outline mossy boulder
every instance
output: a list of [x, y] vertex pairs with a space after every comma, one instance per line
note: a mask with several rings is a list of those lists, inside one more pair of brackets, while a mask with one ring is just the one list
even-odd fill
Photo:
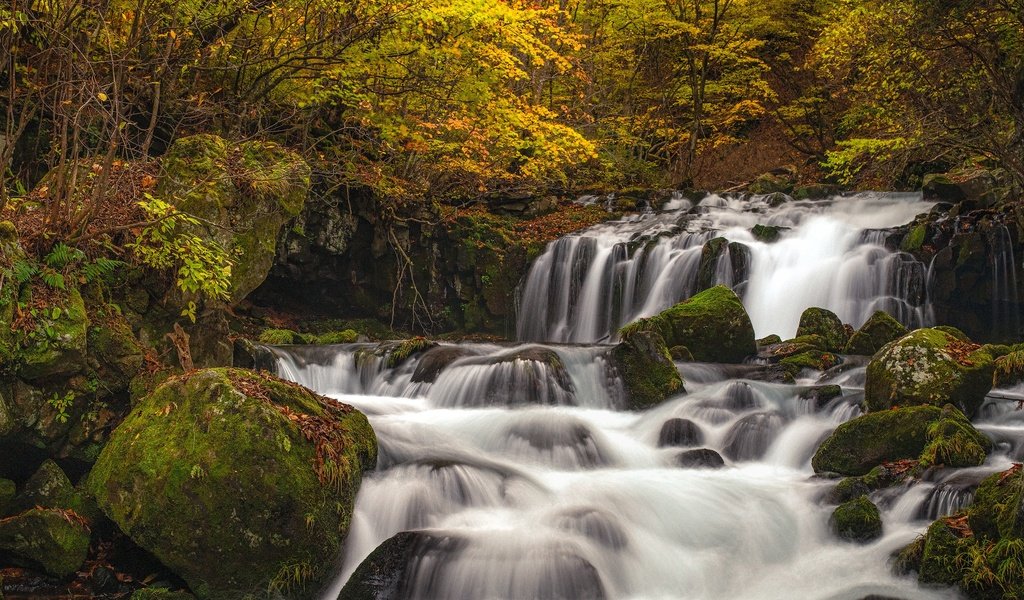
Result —
[[858, 330], [851, 335], [848, 342], [844, 348], [843, 353], [869, 356], [874, 354], [886, 344], [899, 338], [908, 333], [907, 327], [883, 311], [876, 311]]
[[258, 340], [261, 344], [272, 345], [281, 345], [302, 344], [304, 340], [301, 335], [294, 331], [287, 329], [280, 329], [273, 328], [264, 330], [258, 335]]
[[812, 307], [805, 310], [801, 316], [797, 332], [797, 337], [812, 335], [820, 336], [823, 345], [821, 349], [831, 352], [842, 352], [848, 342], [850, 337], [838, 316], [826, 309]]
[[671, 395], [684, 392], [682, 380], [673, 362], [663, 338], [655, 332], [639, 331], [629, 335], [611, 350], [611, 358], [621, 379], [627, 395], [627, 406], [632, 409], [644, 409], [661, 402]]
[[995, 360], [993, 380], [994, 387], [1009, 387], [1017, 385], [1024, 382], [1024, 349], [1009, 352]]
[[882, 526], [881, 517], [878, 509], [864, 494], [838, 506], [833, 512], [830, 519], [830, 527], [835, 534], [842, 539], [850, 541], [863, 543], [876, 539], [882, 535]]
[[919, 329], [885, 346], [876, 354], [868, 365], [865, 388], [865, 404], [869, 411], [883, 410], [892, 406], [925, 405], [941, 406], [951, 402], [970, 417], [974, 415], [992, 386], [994, 367], [992, 356], [978, 345], [963, 341], [948, 333], [937, 329]]
[[9, 508], [16, 495], [16, 486], [14, 482], [8, 479], [0, 478], [0, 517], [10, 514]]
[[751, 235], [758, 240], [767, 243], [777, 242], [780, 237], [783, 227], [758, 224], [750, 229]]
[[139, 545], [184, 579], [199, 598], [243, 598], [286, 589], [294, 595], [310, 594], [328, 573], [346, 534], [363, 471], [374, 466], [377, 448], [375, 436], [365, 416], [348, 406], [323, 398], [301, 387], [270, 376], [237, 369], [205, 369], [171, 379], [141, 400], [112, 435], [87, 479], [86, 487], [104, 513]]
[[272, 142], [250, 141], [236, 144], [214, 135], [201, 134], [177, 139], [170, 147], [162, 161], [164, 173], [157, 186], [158, 195], [173, 203], [182, 211], [200, 218], [205, 222], [197, 227], [197, 233], [220, 244], [234, 259], [230, 289], [231, 302], [239, 302], [264, 281], [274, 261], [277, 239], [282, 226], [301, 212], [310, 188], [310, 168], [298, 155]]
[[157, 587], [146, 587], [134, 591], [128, 600], [194, 600], [195, 596], [183, 590], [171, 590], [167, 588]]
[[90, 540], [89, 528], [73, 512], [57, 509], [34, 508], [17, 515], [0, 520], [0, 551], [9, 555], [18, 563], [31, 568], [38, 568], [55, 577], [66, 577], [80, 568], [86, 559]]
[[130, 325], [124, 317], [116, 315], [101, 315], [93, 314], [90, 319], [91, 324], [88, 330], [87, 339], [89, 357], [94, 363], [97, 376], [103, 383], [104, 388], [108, 390], [118, 390], [127, 388], [132, 380], [141, 370], [144, 360], [144, 349], [134, 334]]
[[740, 300], [732, 290], [725, 286], [719, 285], [703, 291], [686, 300], [671, 307], [652, 317], [638, 320], [624, 327], [619, 333], [624, 337], [638, 331], [651, 331], [659, 333], [669, 347], [687, 346], [696, 361], [728, 363], [740, 363], [746, 357], [756, 352], [753, 326]]
[[10, 512], [20, 512], [34, 507], [51, 508], [70, 508], [75, 491], [72, 483], [62, 469], [53, 460], [45, 460], [39, 468], [26, 482], [10, 506]]
[[[970, 466], [982, 463], [991, 444], [985, 437], [974, 429], [962, 414], [952, 407], [948, 410], [926, 405], [900, 408], [866, 414], [840, 425], [819, 447], [812, 460], [812, 466], [816, 472], [831, 472], [846, 475], [864, 475], [877, 465], [889, 461], [918, 459], [933, 442], [934, 457], [951, 466]], [[963, 445], [962, 452], [953, 452], [954, 444], [947, 436], [950, 432], [956, 437], [956, 445]]]
[[324, 345], [347, 344], [359, 341], [359, 333], [352, 329], [346, 329], [344, 330], [327, 332], [310, 336], [306, 336], [312, 344]]
[[37, 319], [37, 325], [34, 331], [23, 336], [18, 375], [28, 381], [56, 377], [67, 377], [82, 371], [85, 367], [85, 361], [89, 323], [84, 301], [77, 288], [71, 287], [53, 307], [43, 312]]

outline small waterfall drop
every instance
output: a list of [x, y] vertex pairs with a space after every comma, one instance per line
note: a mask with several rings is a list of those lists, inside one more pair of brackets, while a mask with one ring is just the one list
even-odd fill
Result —
[[[789, 338], [795, 333], [801, 312], [812, 305], [830, 309], [850, 325], [859, 326], [876, 310], [885, 310], [912, 328], [931, 324], [926, 291], [927, 267], [909, 255], [885, 248], [885, 228], [904, 224], [933, 205], [912, 194], [863, 194], [810, 202], [791, 201], [772, 208], [763, 196], [744, 199], [711, 195], [694, 205], [680, 197], [667, 203], [668, 210], [603, 224], [552, 242], [532, 266], [521, 288], [517, 334], [519, 340], [584, 343], [615, 341], [617, 329], [631, 321], [654, 314], [714, 284], [733, 287], [742, 298], [759, 337], [773, 333]], [[750, 231], [756, 224], [770, 227], [779, 233], [778, 241], [764, 242]]]

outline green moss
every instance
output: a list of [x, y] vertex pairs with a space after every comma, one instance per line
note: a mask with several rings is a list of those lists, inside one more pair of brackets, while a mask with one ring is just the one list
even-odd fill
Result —
[[760, 224], [756, 224], [750, 231], [754, 238], [763, 242], [768, 243], [777, 241], [780, 237], [782, 228], [777, 226], [768, 226]]
[[886, 344], [899, 338], [908, 333], [907, 328], [883, 311], [876, 311], [864, 324], [861, 328], [853, 334], [843, 351], [846, 354], [873, 355]]
[[375, 464], [376, 439], [365, 417], [352, 409], [275, 378], [237, 369], [210, 369], [172, 378], [141, 401], [110, 437], [85, 484], [105, 514], [136, 542], [186, 581], [197, 597], [237, 598], [265, 594], [274, 582], [286, 581], [297, 565], [312, 565], [304, 593], [311, 591], [329, 569], [347, 531], [362, 472]]
[[919, 329], [886, 346], [874, 356], [868, 366], [865, 390], [865, 403], [869, 410], [881, 410], [896, 405], [915, 405], [926, 404], [941, 406], [951, 403], [969, 416], [974, 414], [992, 385], [994, 365], [991, 355], [981, 347], [960, 340], [946, 332], [936, 329]]
[[957, 339], [962, 341], [969, 342], [971, 341], [969, 337], [962, 331], [958, 328], [946, 325], [940, 325], [933, 328], [935, 329], [944, 332]]
[[788, 371], [795, 376], [803, 369], [810, 369], [820, 371], [825, 371], [841, 363], [841, 359], [834, 354], [817, 350], [809, 350], [800, 353], [785, 357], [778, 362]]
[[993, 387], [1009, 387], [1024, 382], [1024, 350], [1018, 350], [1009, 352], [995, 360], [994, 364], [993, 383]]
[[347, 330], [330, 332], [309, 336], [310, 343], [322, 345], [345, 344], [357, 342], [360, 334], [356, 331], [351, 329], [345, 329]]
[[991, 441], [973, 427], [969, 420], [958, 410], [950, 405], [943, 407], [941, 418], [930, 425], [927, 433], [929, 441], [920, 455], [921, 466], [942, 465], [955, 468], [977, 466], [983, 464], [987, 454], [991, 449]]
[[919, 250], [922, 246], [926, 238], [928, 230], [927, 224], [921, 223], [914, 226], [902, 240], [900, 246], [901, 250], [908, 252], [913, 252]]
[[839, 317], [832, 312], [825, 309], [812, 307], [805, 310], [801, 316], [797, 332], [797, 337], [813, 335], [820, 336], [822, 342], [821, 349], [830, 352], [842, 352], [850, 337]]
[[916, 459], [922, 452], [929, 441], [928, 432], [929, 425], [942, 417], [942, 409], [930, 406], [919, 406], [902, 408], [867, 414], [842, 424], [822, 443], [812, 459], [812, 466], [816, 472], [832, 472], [844, 475], [863, 475], [882, 462], [904, 459]]
[[839, 506], [833, 511], [830, 520], [830, 525], [837, 536], [848, 541], [867, 542], [880, 537], [882, 533], [882, 524], [880, 514], [877, 508], [866, 496], [862, 495]]
[[680, 345], [685, 346], [690, 350], [695, 360], [708, 362], [739, 363], [747, 356], [756, 352], [753, 328], [749, 318], [739, 299], [731, 289], [720, 285], [701, 292], [688, 299], [669, 308], [655, 316], [633, 322], [619, 331], [624, 340], [637, 331], [650, 331], [660, 334], [669, 347]]
[[6, 479], [0, 478], [0, 518], [9, 514], [9, 508], [16, 494], [16, 487], [13, 481]]
[[74, 486], [60, 467], [50, 459], [44, 461], [38, 470], [24, 484], [21, 491], [13, 501], [9, 508], [11, 512], [18, 512], [30, 509], [34, 507], [71, 509], [71, 499], [74, 494]]
[[80, 568], [86, 559], [90, 538], [89, 529], [71, 513], [55, 509], [33, 508], [18, 515], [0, 520], [0, 550], [8, 553], [18, 562], [31, 567], [38, 567], [54, 577], [66, 577]]
[[438, 344], [421, 336], [417, 336], [401, 342], [387, 353], [387, 367], [394, 368], [412, 356], [420, 353], [437, 346]]
[[284, 345], [299, 344], [303, 343], [303, 339], [297, 332], [286, 329], [266, 329], [261, 332], [258, 338], [259, 343], [270, 345]]
[[[24, 338], [20, 355], [21, 363], [19, 374], [23, 379], [34, 380], [57, 376], [69, 376], [79, 372], [84, 368], [89, 323], [83, 299], [77, 288], [71, 287], [57, 306], [47, 308], [39, 318], [32, 336]], [[59, 311], [57, 318], [53, 318], [55, 308]]]
[[775, 334], [770, 335], [760, 339], [757, 339], [755, 343], [758, 348], [763, 347], [774, 344], [782, 343], [781, 337]]
[[167, 588], [153, 587], [148, 587], [139, 589], [132, 593], [129, 600], [194, 600], [195, 596], [183, 590], [173, 591]]
[[628, 396], [628, 407], [632, 409], [645, 409], [663, 401], [671, 395], [683, 392], [683, 382], [673, 362], [663, 338], [655, 332], [636, 332], [614, 347], [611, 355]]

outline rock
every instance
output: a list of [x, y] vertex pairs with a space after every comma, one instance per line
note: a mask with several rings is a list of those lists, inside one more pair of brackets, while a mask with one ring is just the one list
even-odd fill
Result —
[[659, 433], [658, 442], [658, 447], [689, 447], [698, 446], [704, 442], [704, 436], [699, 426], [689, 419], [677, 418], [673, 418], [666, 421], [663, 425]]
[[0, 552], [7, 553], [19, 563], [32, 568], [40, 568], [54, 577], [66, 577], [80, 568], [86, 559], [90, 540], [89, 529], [73, 513], [56, 509], [34, 508], [17, 515], [0, 520]]
[[148, 587], [139, 589], [132, 593], [129, 600], [194, 600], [194, 596], [186, 591], [178, 590], [173, 591], [167, 588], [157, 587]]
[[801, 185], [795, 187], [792, 194], [794, 199], [799, 200], [815, 200], [826, 199], [841, 194], [841, 188], [835, 185], [818, 183], [813, 183], [809, 184]]
[[8, 479], [0, 478], [0, 517], [1, 517], [11, 514], [9, 508], [16, 494], [16, 486], [14, 482]]
[[812, 387], [800, 393], [799, 398], [810, 402], [816, 411], [822, 410], [826, 406], [834, 399], [842, 395], [842, 388], [837, 385], [824, 385]]
[[1000, 187], [997, 178], [990, 172], [983, 169], [962, 169], [943, 174], [933, 174], [925, 175], [922, 184], [922, 191], [925, 199], [957, 203], [964, 203], [969, 210], [992, 207], [1001, 197], [998, 188]]
[[294, 331], [286, 329], [265, 329], [259, 334], [258, 339], [259, 343], [267, 345], [282, 345], [303, 344], [304, 340], [301, 335]]
[[668, 350], [673, 361], [686, 362], [693, 362], [694, 360], [692, 353], [684, 346], [674, 346]]
[[779, 226], [771, 226], [758, 224], [750, 229], [750, 231], [754, 238], [765, 243], [771, 243], [778, 240], [784, 228]]
[[832, 353], [823, 351], [816, 349], [812, 349], [788, 356], [780, 360], [779, 364], [794, 376], [795, 376], [805, 369], [809, 369], [819, 371], [826, 371], [842, 363], [842, 358]]
[[782, 343], [782, 340], [779, 335], [775, 334], [770, 335], [756, 340], [755, 343], [758, 349], [768, 346]]
[[863, 495], [838, 506], [833, 512], [830, 519], [830, 526], [835, 534], [842, 539], [850, 541], [863, 543], [879, 538], [882, 533], [882, 524], [880, 514], [877, 508], [867, 497]]
[[900, 241], [900, 250], [912, 253], [919, 251], [922, 247], [928, 235], [928, 227], [927, 223], [918, 223], [912, 227], [904, 238]]
[[228, 598], [265, 595], [270, 589], [313, 590], [330, 570], [350, 523], [354, 499], [364, 470], [374, 467], [377, 449], [375, 436], [365, 417], [354, 409], [273, 377], [237, 369], [207, 369], [172, 378], [141, 400], [110, 437], [85, 484], [103, 512], [135, 542], [184, 579], [199, 598]]
[[1024, 349], [1010, 352], [996, 359], [994, 364], [993, 387], [1011, 387], [1024, 382]]
[[851, 337], [843, 350], [844, 354], [873, 355], [886, 344], [899, 338], [908, 333], [907, 328], [883, 311], [876, 311]]
[[812, 307], [805, 310], [801, 316], [797, 332], [797, 337], [809, 335], [820, 335], [823, 345], [821, 349], [830, 352], [842, 352], [849, 341], [849, 337], [841, 320], [832, 312], [825, 309]]
[[436, 346], [426, 351], [421, 355], [411, 379], [414, 384], [422, 382], [433, 383], [441, 372], [458, 359], [474, 354], [460, 346]]
[[[411, 531], [397, 534], [380, 545], [358, 566], [338, 596], [338, 600], [398, 600], [408, 598], [433, 598], [452, 597], [454, 590], [448, 584], [457, 574], [453, 572], [454, 558], [474, 544], [472, 540], [426, 531]], [[484, 560], [500, 564], [510, 561], [525, 563], [522, 572], [510, 573], [502, 568], [496, 573], [480, 573], [481, 580], [460, 572], [463, 586], [453, 595], [469, 598], [490, 597], [488, 590], [503, 589], [509, 598], [541, 598], [555, 600], [570, 600], [578, 598], [603, 599], [606, 595], [598, 571], [569, 544], [552, 543], [540, 548], [531, 547], [529, 554], [523, 554], [524, 549], [515, 547], [502, 549], [487, 545]]]
[[661, 402], [672, 395], [685, 392], [682, 380], [669, 353], [664, 340], [658, 333], [647, 331], [638, 331], [625, 336], [623, 340], [611, 350], [610, 356], [622, 382], [627, 395], [627, 405], [630, 409], [641, 410]]
[[10, 506], [10, 513], [21, 512], [35, 507], [48, 508], [70, 508], [74, 491], [74, 486], [60, 467], [51, 460], [46, 460], [24, 485]]
[[865, 391], [865, 405], [869, 411], [883, 410], [892, 406], [934, 405], [939, 407], [951, 402], [970, 417], [974, 415], [992, 386], [994, 367], [992, 356], [978, 345], [963, 341], [945, 332], [935, 329], [919, 329], [882, 348], [873, 358], [867, 368]]
[[140, 371], [144, 362], [144, 349], [134, 334], [130, 325], [124, 317], [117, 315], [101, 315], [92, 314], [87, 336], [88, 356], [96, 361], [97, 376], [108, 391], [125, 390], [133, 379]]
[[[393, 347], [388, 349], [386, 363], [389, 368], [394, 368], [409, 358], [420, 354], [439, 345], [435, 342], [431, 341], [421, 336], [417, 336], [403, 341]], [[550, 355], [545, 354], [542, 360], [552, 360]], [[531, 358], [521, 357], [524, 360], [534, 360]], [[558, 360], [556, 353], [553, 360]]]
[[689, 349], [695, 360], [705, 362], [740, 363], [747, 356], [756, 353], [753, 326], [741, 302], [734, 292], [727, 287], [719, 285], [699, 293], [689, 299], [675, 305], [653, 317], [638, 320], [621, 329], [620, 335], [627, 336], [637, 331], [653, 331], [659, 333], [669, 347], [683, 345]]
[[310, 344], [325, 345], [348, 344], [357, 342], [359, 339], [359, 333], [352, 329], [344, 329], [346, 330], [327, 332], [307, 337]]
[[157, 184], [157, 195], [172, 202], [182, 211], [209, 222], [196, 226], [197, 234], [215, 241], [233, 257], [230, 291], [231, 301], [237, 303], [258, 287], [266, 278], [274, 261], [278, 235], [283, 225], [302, 211], [310, 186], [310, 168], [298, 155], [272, 142], [252, 141], [235, 144], [214, 135], [200, 134], [176, 139], [162, 159], [163, 175]]
[[722, 453], [732, 460], [737, 461], [758, 459], [762, 457], [783, 424], [782, 416], [774, 412], [759, 412], [744, 416], [732, 426], [723, 444]]
[[942, 408], [926, 405], [900, 408], [866, 414], [840, 425], [819, 447], [812, 460], [815, 473], [832, 472], [844, 475], [864, 475], [883, 462], [902, 460], [921, 460], [926, 465], [939, 463], [957, 467], [981, 465], [992, 443], [973, 427], [958, 410], [951, 406]]
[[1008, 471], [991, 475], [981, 482], [975, 494], [975, 498], [968, 514], [970, 527], [978, 537], [993, 539], [1024, 539], [1024, 475], [1019, 467], [1013, 467]]
[[780, 172], [778, 173], [770, 172], [758, 176], [747, 188], [750, 193], [756, 195], [780, 193], [788, 193], [793, 190], [794, 181], [789, 173]]
[[728, 253], [729, 245], [729, 241], [723, 237], [716, 237], [705, 243], [702, 249], [700, 261], [698, 267], [697, 290], [705, 290], [714, 286], [718, 279], [717, 275], [719, 262]]
[[676, 462], [680, 467], [687, 468], [704, 468], [717, 469], [725, 466], [725, 462], [719, 453], [711, 449], [705, 448], [683, 451], [676, 456]]
[[36, 336], [24, 340], [20, 354], [19, 376], [28, 381], [33, 381], [58, 377], [67, 377], [78, 373], [85, 369], [85, 358], [87, 346], [87, 334], [89, 323], [83, 299], [77, 288], [71, 287], [66, 293], [65, 297], [58, 301], [53, 311], [45, 311], [37, 325]]

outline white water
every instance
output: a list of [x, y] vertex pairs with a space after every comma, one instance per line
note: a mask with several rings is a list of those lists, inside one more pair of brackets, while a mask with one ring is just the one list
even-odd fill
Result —
[[[517, 335], [520, 340], [587, 343], [614, 341], [617, 328], [640, 317], [651, 316], [698, 291], [697, 279], [703, 244], [717, 236], [744, 245], [750, 261], [745, 273], [734, 273], [730, 249], [716, 262], [713, 282], [731, 286], [741, 295], [758, 337], [774, 333], [786, 338], [794, 336], [802, 310], [814, 306], [831, 309], [844, 321], [858, 328], [875, 310], [885, 310], [912, 328], [930, 324], [931, 318], [924, 292], [927, 267], [906, 254], [892, 252], [882, 247], [883, 236], [874, 231], [904, 224], [932, 207], [917, 194], [864, 194], [821, 201], [789, 202], [772, 209], [761, 196], [746, 200], [708, 196], [695, 206], [683, 199], [672, 200], [661, 213], [636, 216], [605, 224], [554, 241], [534, 263], [521, 289]], [[770, 244], [756, 240], [749, 230], [756, 224], [784, 227], [779, 240]]]
[[[434, 382], [410, 383], [423, 357], [390, 371], [364, 344], [337, 347], [274, 349], [280, 374], [358, 407], [369, 416], [381, 446], [377, 470], [364, 477], [338, 577], [322, 598], [333, 600], [361, 560], [392, 534], [419, 529], [442, 541], [413, 565], [413, 598], [584, 598], [602, 593], [609, 598], [652, 599], [856, 599], [875, 594], [911, 599], [958, 597], [952, 591], [921, 588], [911, 579], [893, 577], [886, 558], [918, 535], [937, 514], [961, 505], [981, 476], [1005, 466], [1024, 449], [1024, 419], [1005, 401], [991, 401], [984, 410], [983, 429], [1002, 442], [985, 468], [936, 473], [929, 481], [872, 495], [883, 513], [884, 537], [868, 545], [839, 542], [827, 529], [831, 506], [820, 499], [832, 483], [814, 478], [809, 461], [820, 440], [836, 425], [860, 413], [856, 406], [863, 367], [842, 374], [843, 395], [819, 411], [798, 396], [805, 387], [728, 378], [752, 367], [681, 364], [689, 391], [643, 413], [615, 410], [621, 391], [598, 357], [607, 347], [553, 347], [569, 375], [555, 368], [544, 373], [563, 390], [557, 406], [529, 402], [505, 385], [539, 369], [536, 361], [508, 359], [523, 349], [484, 345], [457, 346], [465, 355], [442, 370]], [[674, 461], [681, 448], [658, 448], [661, 425], [670, 418], [688, 418], [700, 428], [704, 446], [725, 455], [725, 469], [680, 468]]]

